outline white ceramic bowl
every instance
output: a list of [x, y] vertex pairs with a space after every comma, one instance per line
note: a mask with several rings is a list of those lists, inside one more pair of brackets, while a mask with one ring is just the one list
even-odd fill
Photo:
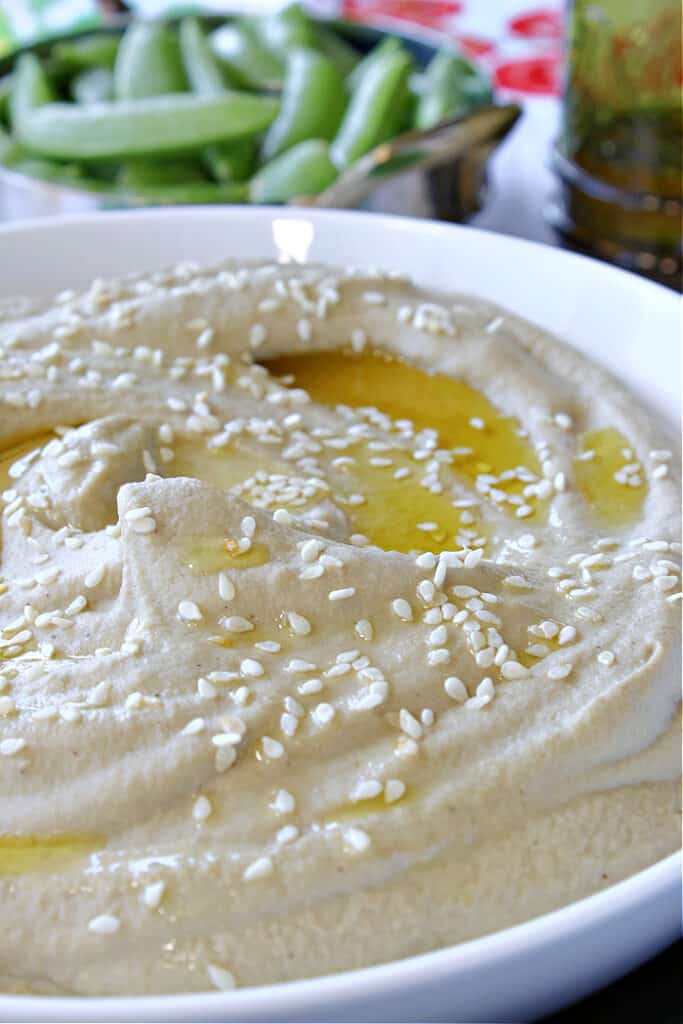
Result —
[[[207, 264], [228, 256], [322, 261], [338, 265], [374, 266], [407, 272], [417, 281], [440, 289], [469, 291], [498, 302], [553, 331], [617, 374], [676, 432], [680, 421], [680, 308], [677, 296], [659, 286], [586, 258], [507, 237], [425, 221], [332, 211], [307, 213], [264, 208], [213, 208], [115, 213], [75, 219], [29, 222], [0, 228], [0, 298], [20, 293], [44, 294], [88, 283], [93, 277], [161, 267], [188, 258]], [[507, 930], [432, 953], [359, 971], [283, 985], [230, 992], [126, 999], [62, 999], [0, 996], [0, 1021], [520, 1021], [546, 1014], [608, 982], [655, 954], [680, 935], [681, 875], [676, 854], [601, 893]]]

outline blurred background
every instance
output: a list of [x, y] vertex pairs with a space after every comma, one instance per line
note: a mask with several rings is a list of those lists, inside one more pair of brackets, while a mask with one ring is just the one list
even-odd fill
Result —
[[[278, 201], [366, 208], [453, 220], [544, 243], [576, 248], [680, 290], [682, 217], [681, 180], [681, 0], [435, 0], [314, 0], [278, 22], [278, 0], [184, 2], [147, 0], [0, 0], [0, 220], [172, 202]], [[104, 100], [91, 116], [108, 118], [122, 88], [132, 104], [176, 90], [164, 62], [150, 85], [150, 58], [163, 56], [159, 38], [132, 37], [129, 22], [158, 17], [170, 20], [170, 62], [182, 43], [181, 91], [240, 89], [266, 107], [291, 93], [288, 125], [251, 132], [245, 149], [201, 144], [180, 162], [173, 155], [78, 153], [82, 138], [60, 139], [58, 126], [49, 139], [25, 140], [20, 124], [25, 108], [59, 97], [82, 107]], [[617, 984], [553, 1018], [555, 1024], [601, 1024], [614, 1021], [677, 1024], [683, 1019], [680, 943]], [[288, 31], [302, 32], [338, 68], [322, 70], [342, 82], [347, 114], [367, 84], [368, 56], [404, 74], [379, 118], [348, 146], [341, 107], [336, 125], [322, 125], [288, 49]], [[249, 48], [247, 76], [240, 81], [230, 48], [239, 34]], [[252, 77], [256, 53], [269, 71]], [[188, 30], [178, 27], [190, 15], [202, 15]], [[334, 89], [324, 100], [334, 106]]]
[[[468, 222], [487, 229], [583, 250], [676, 288], [681, 288], [681, 2], [677, 0], [553, 0], [536, 4], [531, 0], [312, 0], [304, 5], [309, 16], [328, 20], [363, 55], [379, 44], [386, 34], [400, 36], [414, 64], [409, 87], [416, 93], [429, 86], [429, 61], [443, 49], [458, 53], [487, 83], [488, 94], [442, 111], [445, 120], [465, 113], [471, 120], [455, 137], [433, 139], [397, 143], [390, 154], [381, 149], [381, 172], [370, 157], [314, 196], [287, 196], [282, 201], [365, 208]], [[235, 15], [249, 31], [282, 6], [277, 0], [182, 0], [0, 0], [0, 89], [0, 130], [3, 126], [2, 82], [8, 83], [18, 50], [69, 34], [111, 29], [125, 18], [179, 18], [192, 12], [215, 16], [201, 24], [212, 46], [223, 17]], [[210, 189], [179, 190], [166, 172], [156, 191], [139, 187], [139, 174], [118, 174], [99, 196], [83, 194], [85, 165], [62, 164], [63, 177], [47, 175], [48, 184], [37, 185], [36, 159], [26, 180], [26, 161], [2, 159], [0, 149], [0, 216], [4, 219], [128, 205], [181, 201], [214, 201]], [[256, 187], [214, 189], [216, 201], [278, 201], [279, 195], [258, 181]], [[481, 107], [491, 102], [507, 111], [494, 123], [484, 123]], [[42, 46], [44, 67], [54, 62], [52, 50]], [[416, 124], [405, 122], [395, 128], [397, 138]], [[11, 117], [5, 113], [4, 130], [12, 134]], [[215, 185], [215, 175], [208, 175], [201, 183]], [[395, 174], [399, 161], [405, 173]]]

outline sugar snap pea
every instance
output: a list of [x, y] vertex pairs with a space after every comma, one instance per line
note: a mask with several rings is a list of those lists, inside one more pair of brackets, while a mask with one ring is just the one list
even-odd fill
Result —
[[84, 107], [61, 103], [49, 103], [20, 117], [16, 128], [18, 140], [36, 153], [68, 160], [96, 160], [192, 151], [222, 140], [247, 136], [263, 131], [276, 116], [279, 104], [274, 98], [233, 92], [213, 97], [186, 95], [157, 96], [142, 100], [92, 104]]
[[137, 190], [133, 198], [143, 200], [146, 205], [230, 204], [237, 203], [244, 203], [248, 201], [248, 187], [247, 183], [230, 182], [226, 183], [200, 182], [191, 182], [164, 186], [151, 186]]
[[210, 37], [210, 44], [214, 54], [239, 85], [247, 88], [275, 90], [281, 88], [284, 72], [284, 63], [264, 46], [257, 37], [242, 24], [228, 23], [215, 30]]
[[314, 24], [298, 4], [293, 4], [271, 15], [249, 19], [244, 19], [265, 47], [284, 61], [294, 47], [312, 48], [315, 44]]
[[266, 134], [262, 149], [263, 159], [269, 160], [300, 142], [312, 138], [331, 140], [335, 136], [347, 104], [347, 97], [342, 76], [330, 59], [309, 49], [297, 48], [290, 53], [287, 64], [280, 112]]
[[114, 80], [112, 71], [108, 68], [98, 67], [87, 68], [80, 72], [71, 80], [70, 87], [71, 94], [76, 102], [86, 104], [111, 100], [114, 96]]
[[208, 180], [199, 161], [177, 159], [135, 160], [128, 162], [117, 177], [117, 190], [132, 198], [155, 204], [166, 203], [222, 203], [245, 202], [248, 196], [247, 184], [218, 184]]
[[357, 63], [348, 76], [348, 84], [350, 89], [355, 91], [359, 88], [362, 81], [367, 72], [375, 63], [386, 55], [406, 52], [400, 39], [394, 36], [386, 36], [379, 44], [372, 49]]
[[0, 165], [6, 165], [10, 164], [15, 155], [18, 148], [11, 135], [0, 125]]
[[124, 32], [119, 47], [114, 70], [115, 95], [118, 100], [136, 100], [171, 93], [180, 93], [188, 88], [181, 57], [178, 36], [175, 30], [159, 22], [133, 21]]
[[337, 170], [330, 158], [328, 143], [322, 140], [307, 140], [286, 151], [263, 166], [251, 180], [249, 195], [251, 201], [257, 203], [281, 203], [300, 196], [315, 195], [327, 188], [337, 177]]
[[490, 101], [491, 97], [490, 87], [484, 78], [478, 74], [472, 66], [450, 51], [442, 50], [433, 57], [421, 78], [420, 92], [415, 115], [415, 128], [426, 131], [439, 123]]
[[41, 63], [37, 56], [31, 53], [25, 53], [20, 56], [15, 66], [9, 100], [10, 117], [13, 131], [18, 134], [21, 122], [36, 108], [49, 103], [54, 99], [54, 92]]
[[325, 25], [320, 24], [315, 27], [315, 48], [333, 61], [343, 76], [347, 77], [361, 61], [361, 53], [341, 36]]
[[224, 92], [228, 84], [223, 70], [214, 56], [198, 20], [192, 16], [182, 20], [179, 28], [180, 50], [186, 75], [192, 90], [199, 95], [215, 95]]
[[407, 95], [407, 83], [412, 64], [410, 56], [404, 52], [389, 52], [382, 55], [370, 65], [354, 92], [338, 133], [331, 147], [331, 153], [334, 163], [341, 168], [348, 166], [381, 142], [397, 133], [404, 115]]
[[11, 95], [13, 76], [7, 73], [4, 77], [0, 78], [0, 124], [4, 121], [8, 120], [10, 96]]
[[190, 183], [209, 183], [200, 161], [189, 158], [176, 158], [140, 158], [127, 161], [120, 170], [116, 179], [117, 184], [129, 191], [134, 192], [145, 189], [173, 186]]
[[102, 180], [89, 175], [79, 164], [60, 163], [27, 155], [20, 147], [15, 146], [12, 152], [3, 157], [0, 150], [0, 162], [14, 172], [22, 174], [28, 177], [53, 184], [92, 191], [109, 191], [112, 187]]
[[[219, 95], [226, 93], [226, 81], [223, 71], [213, 54], [199, 22], [194, 18], [186, 18], [181, 23], [179, 32], [182, 56], [187, 76], [193, 91], [199, 95]], [[220, 181], [246, 180], [252, 172], [256, 158], [257, 146], [255, 139], [249, 138], [210, 146], [203, 152], [203, 158], [213, 177]]]
[[94, 67], [103, 67], [113, 69], [117, 54], [120, 36], [113, 33], [96, 33], [83, 38], [55, 43], [50, 50], [50, 68], [58, 75]]

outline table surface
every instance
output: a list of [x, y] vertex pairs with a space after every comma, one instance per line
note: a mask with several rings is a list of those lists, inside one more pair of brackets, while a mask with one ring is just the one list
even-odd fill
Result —
[[[544, 207], [555, 186], [548, 165], [549, 150], [558, 127], [561, 71], [561, 3], [534, 4], [532, 0], [312, 0], [316, 9], [372, 23], [389, 18], [445, 33], [490, 73], [502, 98], [522, 103], [524, 115], [490, 163], [490, 193], [485, 209], [472, 220], [478, 227], [554, 245], [559, 241], [544, 220]], [[545, 1020], [547, 1024], [608, 1024], [612, 1022], [660, 1024], [679, 1024], [683, 1019], [683, 1000], [681, 989], [683, 942], [679, 943], [608, 988]], [[39, 34], [49, 34], [98, 23], [96, 0], [0, 0], [0, 53]], [[210, 0], [198, 6], [228, 11], [240, 6], [267, 8], [279, 6], [278, 0], [252, 0], [248, 3]], [[178, 0], [131, 0], [129, 6], [152, 13], [179, 6]]]

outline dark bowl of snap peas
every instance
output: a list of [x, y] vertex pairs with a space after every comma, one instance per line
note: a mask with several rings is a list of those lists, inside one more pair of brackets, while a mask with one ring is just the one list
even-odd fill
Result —
[[152, 21], [126, 18], [87, 33], [44, 41], [0, 61], [0, 207], [9, 217], [165, 204], [285, 203], [347, 205], [353, 192], [338, 187], [360, 168], [369, 192], [400, 173], [420, 171], [420, 140], [449, 125], [465, 125], [456, 158], [433, 157], [421, 175], [421, 189], [436, 216], [460, 221], [478, 210], [482, 200], [486, 158], [516, 120], [516, 108], [494, 129], [474, 132], [470, 144], [466, 128], [494, 104], [491, 85], [484, 75], [455, 51], [408, 35], [388, 33], [348, 22], [317, 20], [295, 4], [269, 16], [187, 17]]

